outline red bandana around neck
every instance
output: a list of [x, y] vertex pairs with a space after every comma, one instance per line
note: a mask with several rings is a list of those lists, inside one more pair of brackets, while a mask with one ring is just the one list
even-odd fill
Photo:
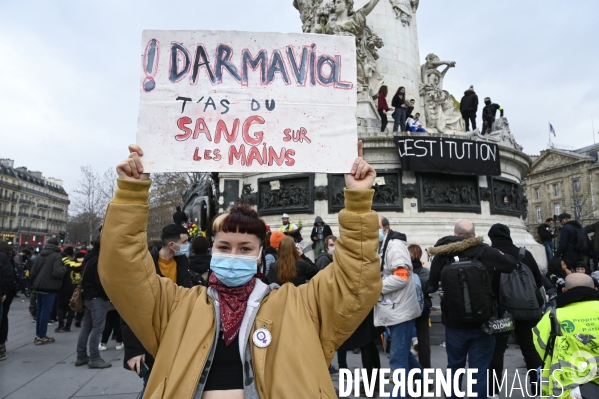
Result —
[[229, 287], [225, 285], [212, 273], [209, 279], [209, 286], [215, 289], [218, 293], [220, 308], [221, 321], [225, 344], [228, 346], [233, 342], [239, 333], [245, 311], [247, 307], [247, 301], [256, 284], [256, 279], [252, 278], [249, 282], [237, 287]]

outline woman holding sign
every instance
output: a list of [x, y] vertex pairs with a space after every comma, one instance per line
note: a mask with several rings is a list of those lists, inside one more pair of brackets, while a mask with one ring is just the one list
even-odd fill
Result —
[[266, 226], [255, 211], [244, 205], [235, 206], [213, 220], [214, 244], [212, 251], [210, 287], [183, 288], [157, 275], [147, 247], [148, 191], [151, 184], [148, 174], [143, 174], [143, 151], [136, 145], [130, 145], [130, 156], [117, 166], [118, 188], [108, 208], [104, 222], [99, 269], [102, 282], [110, 299], [144, 346], [156, 359], [145, 393], [146, 398], [206, 399], [281, 398], [289, 397], [300, 398], [337, 397], [327, 369], [337, 348], [348, 338], [377, 302], [381, 289], [377, 245], [378, 216], [371, 210], [375, 170], [362, 159], [362, 145], [360, 141], [359, 154], [345, 180], [345, 209], [339, 213], [340, 236], [337, 240], [333, 263], [306, 284], [296, 287], [291, 284], [267, 286], [255, 277], [257, 260], [261, 255]]

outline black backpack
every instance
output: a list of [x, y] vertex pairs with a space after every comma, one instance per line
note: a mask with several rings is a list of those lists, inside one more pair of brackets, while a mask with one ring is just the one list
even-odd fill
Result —
[[444, 267], [441, 273], [441, 281], [443, 289], [443, 297], [442, 295], [443, 306], [450, 314], [452, 319], [457, 321], [483, 323], [489, 320], [493, 314], [493, 306], [494, 300], [491, 286], [491, 282], [486, 267], [477, 259], [483, 254], [485, 247], [481, 245], [475, 256], [471, 258], [465, 257], [452, 260]]
[[587, 234], [582, 230], [577, 230], [576, 238], [577, 240], [575, 244], [574, 245], [574, 249], [586, 255], [588, 255], [589, 251], [589, 239]]
[[502, 273], [500, 278], [499, 297], [500, 306], [504, 311], [508, 311], [517, 320], [540, 320], [542, 316], [542, 307], [539, 302], [539, 292], [533, 275], [529, 268], [522, 262], [526, 252], [525, 248], [521, 247], [519, 252], [516, 269], [511, 273]]

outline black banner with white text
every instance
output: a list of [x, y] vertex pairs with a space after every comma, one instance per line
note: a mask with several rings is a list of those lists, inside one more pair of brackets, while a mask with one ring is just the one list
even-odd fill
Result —
[[499, 148], [496, 144], [478, 141], [460, 139], [422, 136], [395, 136], [395, 142], [398, 148], [403, 171], [428, 172], [472, 175], [501, 176]]

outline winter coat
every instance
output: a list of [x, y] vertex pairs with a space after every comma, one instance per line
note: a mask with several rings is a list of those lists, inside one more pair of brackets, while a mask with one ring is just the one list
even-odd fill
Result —
[[[316, 216], [314, 226], [311, 233], [311, 240], [313, 241], [312, 248], [313, 249], [314, 249], [317, 243], [320, 242], [324, 244], [324, 241], [328, 236], [333, 235], [332, 231], [330, 227], [330, 226], [325, 223], [324, 222], [320, 216]], [[322, 223], [323, 225], [322, 240], [318, 240], [318, 230], [317, 223]]]
[[73, 293], [77, 286], [81, 282], [82, 276], [82, 263], [75, 261], [71, 260], [68, 256], [64, 256], [62, 261], [66, 269], [63, 279], [61, 287], [58, 294], [58, 298], [71, 298]]
[[544, 223], [539, 226], [538, 225], [537, 231], [539, 235], [540, 239], [542, 243], [547, 242], [551, 242], [553, 239], [552, 228]]
[[[304, 284], [318, 273], [319, 269], [313, 263], [311, 264], [303, 260], [296, 260], [296, 266], [297, 274], [291, 283], [296, 286]], [[278, 279], [277, 275], [278, 271], [278, 260], [270, 268], [269, 272], [266, 277], [269, 283], [274, 283], [280, 285], [282, 284]]]
[[465, 91], [460, 103], [460, 109], [461, 113], [477, 113], [479, 103], [477, 94], [472, 90]]
[[35, 260], [34, 264], [31, 271], [31, 278], [34, 287], [37, 292], [50, 293], [57, 293], [61, 286], [63, 277], [66, 272], [66, 268], [63, 264], [62, 259], [62, 255], [59, 247], [54, 245], [46, 245]]
[[196, 285], [200, 284], [206, 286], [208, 285], [208, 281], [210, 274], [210, 265], [212, 256], [209, 254], [203, 254], [201, 255], [193, 255], [189, 257], [189, 272], [191, 276], [192, 284]]
[[322, 252], [319, 256], [316, 261], [316, 265], [319, 270], [323, 270], [326, 267], [333, 262], [333, 255], [332, 255], [327, 252]]
[[483, 120], [485, 120], [490, 117], [495, 118], [498, 109], [500, 112], [500, 116], [503, 117], [504, 115], [504, 110], [500, 105], [495, 103], [490, 103], [492, 104], [486, 105], [483, 109]]
[[[516, 268], [516, 260], [512, 257], [489, 246], [483, 243], [483, 238], [481, 237], [466, 239], [456, 236], [446, 236], [437, 241], [434, 248], [429, 248], [429, 254], [435, 256], [431, 264], [430, 277], [428, 283], [432, 292], [438, 291], [442, 271], [446, 265], [448, 265], [455, 256], [473, 258], [478, 252], [482, 245], [484, 250], [478, 260], [486, 267], [495, 297], [498, 293], [498, 285], [499, 273], [511, 273]], [[452, 309], [445, 306], [443, 300], [441, 301], [442, 313], [442, 323], [447, 327], [461, 329], [480, 329], [480, 323], [471, 323], [453, 320], [451, 316]]]
[[[517, 260], [519, 254], [520, 248], [514, 245], [511, 237], [509, 228], [502, 224], [494, 224], [488, 232], [488, 235], [491, 241], [492, 247], [511, 256]], [[529, 268], [533, 275], [537, 288], [541, 288], [543, 285], [541, 272], [535, 259], [531, 252], [526, 250], [522, 262]]]
[[[180, 256], [175, 256], [174, 258], [176, 262], [177, 274], [177, 280], [176, 284], [180, 286], [187, 287], [193, 287], [191, 275], [189, 272], [189, 259], [184, 255]], [[160, 269], [158, 261], [159, 257], [159, 252], [162, 247], [156, 246], [150, 251], [155, 267], [155, 271], [160, 277], [164, 277]]]
[[569, 267], [573, 268], [576, 262], [584, 260], [584, 254], [580, 251], [576, 250], [575, 247], [578, 241], [578, 233], [585, 233], [579, 222], [571, 220], [562, 227], [560, 231], [559, 245], [555, 253], [555, 257], [561, 258]]
[[[382, 291], [374, 311], [374, 320], [375, 326], [391, 326], [415, 319], [421, 315], [421, 311], [418, 299], [411, 260], [409, 252], [407, 248], [406, 236], [401, 233], [389, 230], [379, 251], [379, 255], [383, 266]], [[394, 271], [401, 268], [407, 270], [408, 274], [407, 280], [394, 275]]]
[[593, 239], [593, 248], [594, 252], [599, 252], [599, 222], [590, 225], [588, 225], [584, 227], [585, 231], [589, 234], [593, 233], [594, 234]]
[[[211, 255], [208, 254], [204, 255], [193, 255], [189, 259], [185, 256], [178, 256], [174, 258], [177, 262], [177, 285], [186, 288], [190, 288], [198, 284], [194, 283], [186, 265], [194, 272], [200, 274], [207, 273], [210, 267]], [[134, 357], [145, 354], [145, 363], [151, 371], [155, 359], [146, 350], [143, 345], [130, 328], [125, 321], [121, 318], [121, 328], [125, 352], [123, 363], [125, 369], [130, 370], [127, 361]], [[150, 250], [157, 275], [164, 277], [160, 270], [158, 260], [161, 247], [155, 246]], [[202, 285], [207, 286], [207, 277]]]
[[83, 274], [82, 283], [82, 288], [83, 292], [82, 296], [84, 300], [90, 300], [94, 298], [101, 298], [104, 300], [109, 300], [99, 276], [98, 269], [98, 262], [100, 253], [100, 249], [94, 248], [85, 256], [82, 265]]
[[[345, 209], [338, 214], [342, 235], [337, 239], [334, 263], [318, 274], [307, 284], [296, 287], [289, 283], [273, 291], [258, 280], [249, 300], [240, 334], [240, 354], [245, 361], [245, 398], [286, 398], [292, 391], [295, 398], [337, 397], [328, 369], [338, 347], [351, 335], [375, 304], [381, 289], [379, 260], [376, 255], [378, 222], [377, 214], [371, 211], [374, 190], [345, 190]], [[145, 232], [147, 228], [149, 207], [148, 200], [150, 181], [129, 181], [117, 179], [118, 188], [107, 210], [102, 231], [101, 280], [116, 308], [148, 351], [156, 358], [146, 389], [145, 397], [167, 399], [191, 399], [197, 391], [201, 392], [203, 382], [198, 383], [208, 361], [212, 362], [215, 337], [220, 328], [220, 305], [213, 289], [197, 286], [190, 289], [178, 286], [168, 279], [158, 277], [147, 251]], [[258, 328], [267, 328], [272, 338], [268, 347], [260, 348], [253, 344], [251, 337]]]
[[14, 290], [16, 282], [16, 277], [12, 261], [4, 252], [0, 252], [0, 298], [5, 295]]
[[430, 294], [430, 286], [428, 285], [428, 281], [430, 277], [430, 271], [423, 266], [421, 260], [413, 260], [412, 263], [413, 270], [415, 274], [419, 277], [421, 284], [422, 291], [424, 298], [424, 308], [421, 315], [426, 315], [430, 314], [430, 310], [432, 306], [432, 299], [429, 294]]

